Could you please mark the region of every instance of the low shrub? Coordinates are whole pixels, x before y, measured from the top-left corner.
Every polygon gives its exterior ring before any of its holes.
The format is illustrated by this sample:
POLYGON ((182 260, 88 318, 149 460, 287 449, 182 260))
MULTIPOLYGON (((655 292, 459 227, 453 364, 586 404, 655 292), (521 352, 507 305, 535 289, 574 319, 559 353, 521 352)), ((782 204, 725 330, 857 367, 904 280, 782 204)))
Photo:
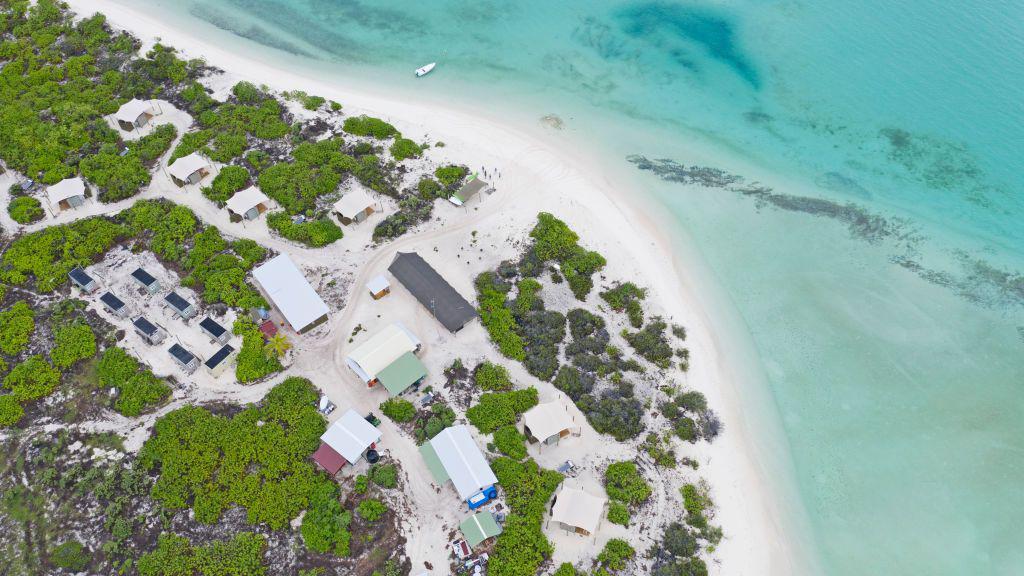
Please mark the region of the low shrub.
POLYGON ((380 410, 386 416, 397 422, 411 422, 416 416, 416 408, 412 403, 404 399, 395 397, 388 399, 380 404, 380 410))
POLYGON ((487 393, 482 396, 477 404, 469 408, 466 413, 467 420, 484 433, 489 433, 503 426, 514 424, 520 414, 538 404, 538 394, 536 388, 531 387, 526 389, 504 392, 487 393))
POLYGON ((16 355, 27 349, 31 336, 35 329, 35 314, 31 307, 24 301, 18 300, 7 310, 0 312, 0 351, 9 355, 16 355))
POLYGON ((84 570, 89 564, 91 556, 89 550, 81 543, 75 540, 69 540, 55 547, 50 554, 50 561, 55 565, 73 572, 78 572, 84 570))
POLYGON ((507 287, 499 282, 494 274, 490 272, 486 272, 479 275, 475 282, 480 317, 482 323, 501 353, 506 356, 515 360, 522 361, 526 358, 525 346, 521 337, 517 332, 517 325, 510 310, 505 306, 507 287))
POLYGON ((24 415, 24 410, 17 398, 11 394, 0 395, 0 428, 11 426, 17 423, 24 415))
POLYGON ((608 541, 603 549, 597 556, 597 561, 605 568, 615 571, 623 570, 626 566, 627 562, 635 556, 635 550, 624 539, 614 538, 608 541))
POLYGON ((543 533, 542 526, 546 506, 564 477, 558 472, 542 469, 532 459, 521 462, 505 457, 499 457, 492 462, 492 468, 503 489, 510 512, 501 533, 498 537, 488 567, 488 572, 494 576, 533 576, 553 552, 553 547, 543 533))
POLYGON ((359 516, 365 520, 372 523, 381 519, 388 510, 387 506, 378 500, 374 499, 365 499, 358 504, 356 511, 359 516))
POLYGON ((494 433, 493 438, 495 448, 504 455, 516 460, 521 460, 526 457, 527 451, 525 442, 526 438, 514 426, 509 425, 498 428, 494 433))
POLYGON ((325 216, 314 220, 305 220, 300 223, 293 222, 292 217, 284 212, 276 212, 267 215, 267 222, 269 227, 285 238, 313 247, 323 247, 343 238, 343 232, 338 225, 325 216))
POLYGON ((34 197, 28 196, 20 196, 12 199, 9 203, 7 208, 10 216, 16 222, 23 224, 30 224, 42 219, 44 214, 40 201, 34 197))
POLYGON ((300 530, 306 547, 313 551, 322 553, 331 552, 338 556, 345 556, 349 554, 351 535, 349 528, 351 521, 351 513, 343 510, 340 503, 338 486, 333 480, 320 478, 310 492, 308 508, 303 518, 300 530))
POLYGON ((643 312, 641 302, 646 296, 646 290, 641 288, 630 282, 619 284, 613 288, 604 291, 599 294, 613 309, 620 312, 626 311, 631 325, 635 328, 640 328, 643 324, 643 312))
POLYGON ((383 140, 399 134, 395 127, 381 119, 364 115, 360 116, 353 116, 346 118, 343 127, 345 132, 358 136, 370 136, 374 138, 383 140))
POLYGON ((468 173, 468 168, 456 165, 446 165, 436 169, 434 174, 441 186, 449 191, 454 191, 466 176, 468 173))
POLYGON ((392 464, 376 464, 370 467, 369 477, 375 484, 384 488, 392 489, 397 487, 398 481, 398 470, 396 465, 392 464))
POLYGON ((4 387, 11 391, 11 395, 18 401, 25 401, 37 399, 50 395, 56 388, 60 382, 61 376, 60 372, 53 367, 39 355, 33 355, 13 367, 3 380, 4 387))
POLYGON ((610 464, 607 468, 604 475, 604 483, 606 491, 610 499, 619 501, 630 506, 636 506, 647 500, 651 494, 651 489, 639 472, 635 463, 631 461, 622 461, 610 464))
POLYGON ((507 369, 503 366, 486 361, 477 365, 473 372, 474 383, 482 390, 489 391, 503 391, 510 390, 513 386, 507 369))
POLYGON ((401 161, 410 158, 419 158, 422 154, 422 147, 412 140, 399 137, 392 144, 390 148, 390 152, 393 158, 397 161, 401 161))
POLYGON ((221 206, 237 192, 243 189, 249 181, 250 176, 248 170, 242 166, 232 165, 228 165, 223 167, 208 187, 203 187, 201 190, 205 197, 221 206))
POLYGON ((248 532, 243 532, 226 541, 214 541, 199 547, 193 546, 189 540, 181 536, 164 533, 159 536, 156 549, 139 557, 136 567, 140 576, 175 576, 190 575, 199 573, 213 575, 249 575, 260 576, 266 573, 267 566, 264 562, 264 553, 266 549, 266 540, 264 536, 248 532))
POLYGON ((622 335, 638 355, 659 367, 665 369, 670 368, 673 355, 673 350, 668 341, 665 334, 667 324, 659 318, 654 318, 645 327, 636 332, 624 331, 622 335))
POLYGON ((608 504, 607 518, 609 522, 628 527, 631 517, 627 506, 620 502, 613 501, 608 504))
POLYGON ((254 328, 243 335, 243 342, 236 361, 236 379, 241 383, 252 382, 284 369, 278 358, 266 350, 262 333, 254 328))
POLYGON ((65 370, 80 360, 94 356, 97 350, 95 335, 89 325, 83 322, 75 322, 68 325, 62 326, 55 330, 54 335, 55 344, 50 354, 51 361, 57 369, 65 370))

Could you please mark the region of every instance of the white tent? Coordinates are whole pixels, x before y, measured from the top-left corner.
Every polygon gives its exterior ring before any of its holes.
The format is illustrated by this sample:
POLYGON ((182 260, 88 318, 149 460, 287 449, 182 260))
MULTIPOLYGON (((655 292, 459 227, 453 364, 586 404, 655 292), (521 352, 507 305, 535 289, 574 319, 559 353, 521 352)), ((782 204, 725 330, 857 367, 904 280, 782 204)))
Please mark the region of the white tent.
POLYGON ((172 177, 180 181, 186 181, 197 171, 207 168, 209 164, 207 160, 196 152, 194 152, 186 156, 177 159, 172 164, 168 166, 168 170, 172 177))
POLYGON ((287 254, 282 253, 253 270, 253 276, 293 329, 298 332, 302 332, 328 314, 328 308, 287 254))
POLYGON ((359 215, 372 213, 374 204, 372 199, 360 188, 356 188, 346 194, 334 204, 333 210, 343 218, 349 220, 360 220, 359 215))
POLYGON ((560 401, 555 401, 538 404, 524 413, 522 419, 525 428, 531 436, 539 441, 544 442, 552 438, 558 438, 569 434, 576 426, 572 416, 568 410, 567 406, 560 401))
POLYGON ((266 207, 269 203, 269 198, 264 194, 255 186, 251 186, 243 190, 237 192, 225 203, 228 210, 239 216, 244 216, 250 211, 262 204, 266 207))
POLYGON ((78 177, 75 177, 62 180, 48 187, 47 193, 50 204, 57 207, 61 202, 65 202, 77 197, 84 197, 85 191, 85 184, 82 178, 78 177))
POLYGON ((137 99, 133 99, 122 105, 115 114, 116 121, 131 124, 135 124, 140 116, 144 114, 148 114, 152 115, 153 109, 150 103, 137 99))
POLYGON ((379 372, 391 364, 406 352, 416 352, 419 348, 421 343, 405 326, 397 322, 386 327, 359 346, 348 355, 346 362, 360 377, 366 383, 375 380, 379 372))
POLYGON ((562 524, 563 528, 587 534, 593 534, 598 528, 607 499, 603 497, 594 496, 576 488, 563 486, 557 496, 551 512, 551 520, 562 524))
POLYGON ((357 463, 365 451, 373 444, 380 441, 381 437, 380 431, 363 417, 353 410, 349 409, 321 435, 321 440, 343 457, 350 463, 357 463))
POLYGON ((446 428, 430 441, 430 445, 459 495, 464 500, 484 489, 498 483, 497 479, 480 450, 472 438, 469 429, 465 424, 446 428))

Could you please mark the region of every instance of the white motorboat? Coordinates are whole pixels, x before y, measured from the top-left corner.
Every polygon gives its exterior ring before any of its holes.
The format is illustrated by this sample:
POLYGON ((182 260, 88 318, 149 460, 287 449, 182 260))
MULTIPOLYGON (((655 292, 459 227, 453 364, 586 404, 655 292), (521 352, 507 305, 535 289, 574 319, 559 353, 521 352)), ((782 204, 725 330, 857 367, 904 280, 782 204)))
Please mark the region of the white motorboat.
POLYGON ((427 74, 433 70, 436 66, 436 62, 432 62, 415 70, 416 77, 421 77, 427 74))

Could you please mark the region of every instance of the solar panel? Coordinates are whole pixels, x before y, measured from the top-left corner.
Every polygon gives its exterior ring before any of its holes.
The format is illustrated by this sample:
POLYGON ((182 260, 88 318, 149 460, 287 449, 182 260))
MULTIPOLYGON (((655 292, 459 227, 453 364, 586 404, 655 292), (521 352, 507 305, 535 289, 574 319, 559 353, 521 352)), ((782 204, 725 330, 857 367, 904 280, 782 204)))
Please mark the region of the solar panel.
POLYGON ((184 311, 192 305, 188 301, 178 294, 172 291, 164 297, 165 301, 174 308, 179 311, 184 311))
POLYGON ((209 317, 205 317, 200 323, 200 327, 207 332, 214 338, 219 338, 228 331, 225 328, 209 317))
POLYGON ((157 281, 156 279, 142 268, 138 268, 130 274, 137 280, 145 286, 150 286, 157 281))
POLYGON ((81 286, 86 286, 93 282, 93 280, 85 271, 80 268, 74 268, 69 272, 69 276, 71 277, 74 282, 81 286))
POLYGON ((225 360, 235 349, 229 345, 225 345, 221 348, 205 362, 205 366, 211 369, 215 367, 225 360))
POLYGON ((183 365, 187 365, 191 363, 195 360, 195 356, 190 352, 175 342, 168 350, 168 352, 183 365))
POLYGON ((145 318, 143 317, 138 317, 133 323, 136 328, 140 331, 147 336, 153 336, 157 331, 157 327, 145 318))
POLYGON ((123 301, 122 301, 110 292, 107 292, 100 296, 101 303, 102 302, 113 311, 120 311, 125 305, 123 301))

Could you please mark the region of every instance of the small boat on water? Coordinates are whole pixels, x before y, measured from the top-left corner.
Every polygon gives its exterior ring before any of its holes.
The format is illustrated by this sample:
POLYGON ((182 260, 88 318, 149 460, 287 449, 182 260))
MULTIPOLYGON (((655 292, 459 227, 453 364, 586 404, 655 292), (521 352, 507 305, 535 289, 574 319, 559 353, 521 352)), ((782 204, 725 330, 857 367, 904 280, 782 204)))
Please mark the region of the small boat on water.
POLYGON ((436 62, 432 62, 417 69, 416 69, 415 73, 417 77, 421 77, 427 74, 433 70, 436 66, 436 62))

